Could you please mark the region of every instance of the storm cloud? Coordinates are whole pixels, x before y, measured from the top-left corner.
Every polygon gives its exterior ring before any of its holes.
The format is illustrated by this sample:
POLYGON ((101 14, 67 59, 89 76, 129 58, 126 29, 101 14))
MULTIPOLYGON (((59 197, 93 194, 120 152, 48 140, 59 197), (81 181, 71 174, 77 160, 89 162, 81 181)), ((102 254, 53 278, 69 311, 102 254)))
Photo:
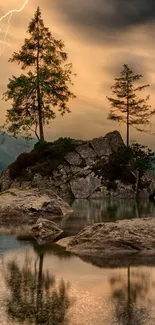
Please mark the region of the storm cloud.
POLYGON ((80 28, 81 26, 83 30, 88 29, 95 29, 101 32, 102 31, 111 32, 118 31, 129 28, 133 26, 150 23, 150 21, 155 21, 155 0, 91 0, 85 0, 81 1, 77 0, 58 0, 53 4, 51 4, 51 8, 54 5, 57 9, 61 10, 65 16, 65 18, 73 24, 80 28))
MULTIPOLYGON (((108 132, 118 128, 125 139, 126 131, 124 125, 120 126, 107 120, 109 109, 109 103, 106 96, 111 96, 111 88, 115 77, 119 76, 123 63, 129 64, 133 71, 143 75, 142 83, 150 83, 150 88, 145 90, 151 94, 150 103, 154 109, 155 95, 155 72, 154 61, 155 51, 154 36, 155 14, 155 0, 33 0, 29 2, 22 12, 13 14, 4 53, 0 57, 1 80, 0 85, 0 98, 6 90, 8 79, 13 75, 18 76, 21 72, 20 66, 14 63, 8 63, 8 59, 12 56, 13 51, 19 51, 25 37, 29 37, 26 31, 29 23, 33 16, 38 5, 40 6, 45 26, 48 26, 54 37, 64 40, 66 51, 69 57, 69 62, 73 62, 73 71, 77 73, 77 77, 73 79, 74 84, 73 91, 77 97, 75 100, 70 102, 71 114, 67 114, 62 118, 58 113, 56 119, 45 129, 46 137, 50 141, 61 136, 88 139, 103 135, 108 132)), ((144 135, 133 129, 131 133, 132 140, 136 140, 154 148, 154 138, 146 134, 144 135)), ((0 15, 2 15, 12 8, 19 8, 24 0, 6 0, 0 6, 0 15)), ((6 111, 10 106, 10 102, 0 101, 0 125, 4 123, 6 111)), ((7 25, 7 18, 0 25, 0 40, 3 41, 7 25)), ((153 122, 155 126, 155 116, 153 122)))

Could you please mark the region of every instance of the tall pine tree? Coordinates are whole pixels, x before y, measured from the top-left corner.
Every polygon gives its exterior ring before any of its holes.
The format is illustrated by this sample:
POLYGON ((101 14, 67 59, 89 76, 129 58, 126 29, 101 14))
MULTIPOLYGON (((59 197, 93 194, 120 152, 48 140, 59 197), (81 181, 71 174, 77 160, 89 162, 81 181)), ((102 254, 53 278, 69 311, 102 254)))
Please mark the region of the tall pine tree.
POLYGON ((36 136, 41 140, 44 140, 44 125, 49 123, 51 119, 55 118, 56 114, 54 110, 56 107, 62 116, 66 112, 70 112, 68 104, 70 98, 75 98, 75 95, 69 89, 69 85, 73 85, 71 80, 72 74, 72 64, 67 64, 66 62, 68 57, 66 52, 64 50, 64 43, 60 40, 56 40, 49 30, 49 29, 44 26, 40 8, 38 7, 35 14, 28 27, 29 38, 26 38, 24 44, 18 53, 14 52, 12 58, 8 61, 20 63, 23 70, 31 68, 26 75, 22 74, 18 77, 12 76, 7 86, 7 90, 2 97, 7 101, 12 99, 12 104, 11 108, 7 110, 5 128, 9 132, 14 134, 25 133, 30 134, 33 127, 34 127, 36 136), (39 126, 39 136, 37 132, 39 126))
POLYGON ((150 110, 151 106, 147 104, 150 97, 149 95, 142 99, 137 96, 137 92, 141 91, 145 88, 150 86, 149 85, 145 85, 134 88, 134 83, 142 78, 142 75, 135 75, 128 65, 124 64, 123 69, 119 78, 115 78, 115 84, 111 87, 112 93, 115 97, 107 97, 111 105, 111 109, 109 114, 108 119, 118 122, 122 123, 122 122, 126 124, 126 143, 129 147, 130 131, 130 126, 134 126, 138 129, 137 125, 147 125, 150 123, 149 120, 150 118, 155 112, 154 110, 150 110))

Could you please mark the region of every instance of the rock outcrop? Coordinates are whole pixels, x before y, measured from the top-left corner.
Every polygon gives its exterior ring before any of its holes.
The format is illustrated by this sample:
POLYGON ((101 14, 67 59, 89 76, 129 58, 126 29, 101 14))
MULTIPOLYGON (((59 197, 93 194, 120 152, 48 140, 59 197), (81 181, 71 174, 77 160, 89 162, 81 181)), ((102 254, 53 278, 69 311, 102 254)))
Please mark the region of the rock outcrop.
MULTIPOLYGON (((125 145, 118 130, 107 134, 103 137, 96 138, 89 141, 75 140, 71 140, 71 148, 69 152, 67 151, 61 159, 52 159, 50 155, 50 147, 49 150, 49 157, 50 157, 46 165, 46 156, 39 162, 35 160, 34 165, 23 169, 20 176, 13 179, 10 178, 9 168, 1 174, 0 183, 1 192, 9 188, 22 188, 33 187, 52 190, 64 199, 73 198, 85 199, 100 198, 128 198, 135 198, 137 193, 136 192, 133 183, 125 184, 118 180, 114 182, 116 184, 108 184, 108 179, 102 174, 102 168, 97 170, 96 165, 108 161, 109 156, 112 152, 116 151, 121 147, 125 146, 125 145)), ((142 189, 141 194, 142 197, 148 197, 155 185, 155 179, 149 172, 144 178, 144 182, 148 185, 142 189)), ((14 165, 18 172, 18 163, 14 165)))
POLYGON ((99 179, 92 174, 91 174, 85 177, 80 178, 80 176, 78 179, 74 179, 70 182, 71 188, 72 194, 73 192, 74 197, 78 199, 79 198, 84 199, 90 197, 101 184, 101 183, 100 179, 99 179))
POLYGON ((54 242, 57 238, 57 241, 63 233, 63 232, 58 226, 58 225, 53 222, 54 221, 43 219, 44 218, 39 218, 36 223, 37 224, 33 225, 30 232, 32 236, 36 239, 39 245, 43 245, 54 242))
POLYGON ((99 256, 100 258, 129 256, 132 255, 138 256, 149 255, 155 255, 155 218, 145 218, 143 219, 122 220, 114 223, 98 223, 87 227, 79 232, 69 243, 66 249, 81 256, 99 256))
POLYGON ((5 225, 18 225, 27 224, 31 225, 35 223, 37 219, 41 217, 49 220, 53 220, 60 219, 64 216, 73 212, 70 206, 59 197, 50 190, 43 190, 34 188, 28 189, 11 189, 1 193, 0 198, 0 226, 5 225))

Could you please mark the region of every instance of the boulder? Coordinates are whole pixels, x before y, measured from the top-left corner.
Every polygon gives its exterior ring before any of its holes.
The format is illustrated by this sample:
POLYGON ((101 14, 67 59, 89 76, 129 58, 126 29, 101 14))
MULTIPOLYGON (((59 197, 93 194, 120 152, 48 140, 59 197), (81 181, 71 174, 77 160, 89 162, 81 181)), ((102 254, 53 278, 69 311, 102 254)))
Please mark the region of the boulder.
POLYGON ((71 165, 73 165, 77 166, 81 165, 82 161, 81 157, 80 156, 77 152, 69 152, 65 157, 66 161, 71 165))
POLYGON ((112 223, 98 223, 87 227, 79 232, 68 244, 67 249, 72 252, 85 256, 99 256, 103 258, 120 256, 121 257, 131 255, 140 256, 145 255, 149 255, 155 254, 155 218, 145 218, 141 219, 123 220, 112 223))
POLYGON ((76 148, 76 150, 80 155, 83 159, 89 158, 96 157, 96 153, 94 151, 89 145, 89 143, 85 144, 76 148))
POLYGON ((30 232, 32 236, 36 239, 38 244, 41 245, 43 245, 54 242, 57 238, 57 241, 61 236, 63 232, 55 223, 50 220, 39 218, 36 223, 37 224, 33 225, 30 232))
POLYGON ((60 198, 60 197, 49 190, 33 188, 29 189, 11 189, 1 193, 0 198, 0 225, 7 225, 5 224, 13 225, 18 224, 16 225, 23 224, 34 224, 39 217, 42 217, 51 220, 61 218, 66 215, 72 213, 73 211, 69 205, 60 198))
POLYGON ((85 177, 80 178, 76 178, 70 182, 71 189, 72 193, 73 194, 75 198, 80 199, 84 199, 90 197, 94 192, 101 184, 101 183, 100 179, 99 179, 92 174, 91 174, 86 177, 84 178, 85 177))
POLYGON ((73 174, 77 174, 82 171, 82 168, 75 166, 71 166, 71 170, 73 174))
POLYGON ((117 151, 120 147, 125 145, 121 136, 119 132, 117 131, 107 133, 104 137, 94 138, 91 142, 90 140, 91 145, 93 148, 95 152, 99 157, 108 156, 114 151, 117 151))

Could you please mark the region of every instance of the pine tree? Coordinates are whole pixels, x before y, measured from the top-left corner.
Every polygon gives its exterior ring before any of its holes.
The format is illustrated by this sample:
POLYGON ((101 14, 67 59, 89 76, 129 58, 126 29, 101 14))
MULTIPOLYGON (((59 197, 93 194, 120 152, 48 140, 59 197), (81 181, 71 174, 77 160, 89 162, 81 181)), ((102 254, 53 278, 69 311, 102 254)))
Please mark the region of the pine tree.
POLYGON ((40 8, 38 7, 33 18, 29 24, 27 32, 30 34, 30 37, 25 39, 24 44, 19 52, 14 52, 10 62, 16 62, 21 65, 22 70, 29 68, 31 68, 26 75, 22 74, 18 77, 12 76, 7 86, 7 90, 3 95, 3 99, 7 100, 12 100, 12 107, 7 110, 5 127, 7 130, 15 135, 21 133, 25 133, 30 134, 34 126, 35 128, 35 133, 39 140, 44 140, 44 125, 49 124, 50 120, 56 117, 55 109, 56 107, 62 116, 66 112, 70 112, 68 104, 70 98, 75 98, 75 96, 69 89, 69 85, 73 85, 71 80, 72 74, 72 64, 68 64, 66 63, 68 56, 64 49, 64 44, 62 40, 56 40, 47 27, 44 26, 40 8), (39 136, 37 132, 39 126, 39 136))
POLYGON ((151 112, 151 106, 147 104, 150 97, 150 94, 143 99, 141 99, 137 96, 137 92, 141 91, 145 88, 150 86, 148 84, 142 86, 134 87, 134 82, 139 81, 142 77, 142 75, 135 75, 132 70, 127 66, 129 65, 124 64, 123 69, 119 78, 115 78, 115 84, 111 87, 113 96, 114 94, 116 98, 107 97, 111 104, 111 109, 107 119, 122 123, 126 123, 126 143, 129 147, 130 126, 135 126, 138 130, 143 131, 136 126, 141 125, 146 125, 150 124, 149 119, 155 112, 153 109, 151 112))

